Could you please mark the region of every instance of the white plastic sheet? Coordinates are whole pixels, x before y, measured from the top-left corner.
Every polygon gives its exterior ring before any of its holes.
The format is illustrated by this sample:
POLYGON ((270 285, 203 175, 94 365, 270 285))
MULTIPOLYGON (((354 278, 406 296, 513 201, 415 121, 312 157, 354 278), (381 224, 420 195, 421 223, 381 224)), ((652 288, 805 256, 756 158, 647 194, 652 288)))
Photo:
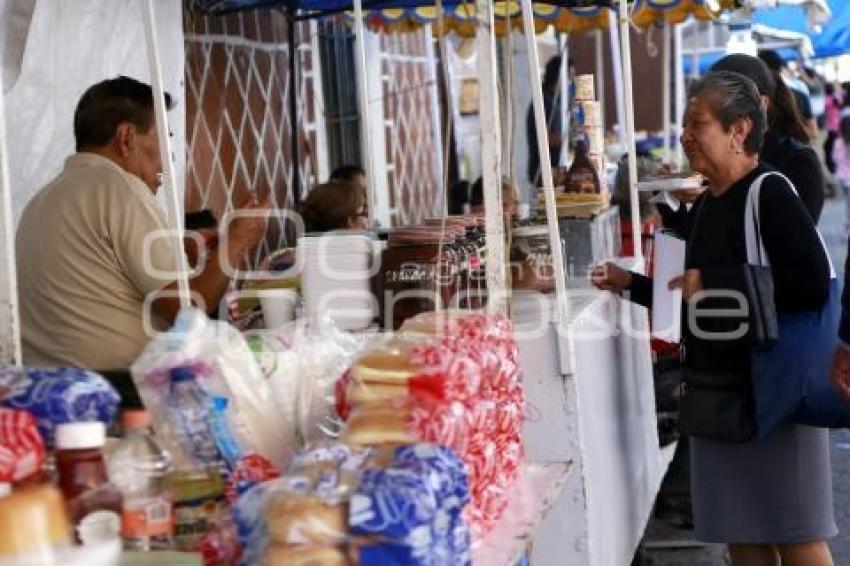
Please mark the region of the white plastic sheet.
MULTIPOLYGON (((116 2, 112 0, 53 0, 48 2, 36 2, 27 33, 22 33, 24 22, 19 20, 14 37, 2 37, 4 54, 12 54, 21 49, 13 43, 25 39, 20 71, 5 100, 8 136, 12 207, 16 222, 30 197, 61 170, 65 158, 74 152, 73 114, 77 101, 87 87, 101 80, 123 74, 150 83, 141 10, 138 2, 116 2)), ((185 163, 184 47, 181 0, 156 0, 157 30, 163 60, 165 88, 177 99, 177 107, 170 112, 179 195, 182 200, 185 163)), ((29 0, 7 0, 0 13, 26 13, 23 5, 29 0)), ((8 71, 4 63, 4 74, 14 75, 13 68, 8 71)))

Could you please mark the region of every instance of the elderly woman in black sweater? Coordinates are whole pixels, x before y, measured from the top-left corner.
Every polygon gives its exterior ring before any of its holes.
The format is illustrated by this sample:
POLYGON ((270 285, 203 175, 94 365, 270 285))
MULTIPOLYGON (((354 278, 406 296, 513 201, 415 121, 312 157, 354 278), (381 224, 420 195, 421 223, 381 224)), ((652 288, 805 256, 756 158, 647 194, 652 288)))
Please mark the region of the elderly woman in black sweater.
MULTIPOLYGON (((791 564, 810 566, 831 566, 832 560, 825 539, 835 535, 828 439, 826 430, 787 424, 764 439, 754 439, 753 391, 750 370, 752 342, 737 331, 747 319, 728 316, 746 294, 742 267, 746 262, 744 217, 747 195, 754 180, 772 169, 758 160, 767 118, 755 83, 738 73, 720 71, 707 74, 690 91, 681 140, 692 168, 704 175, 710 187, 696 202, 688 243, 685 272, 668 283, 673 288, 681 288, 686 302, 683 317, 684 379, 690 394, 720 389, 741 404, 744 423, 736 439, 718 433, 727 422, 717 421, 717 435, 712 431, 712 419, 702 423, 706 431, 691 436, 693 510, 697 537, 703 541, 727 543, 735 566, 791 564), (706 312, 710 309, 726 310, 722 314, 706 312)), ((828 296, 829 262, 809 213, 787 180, 774 173, 763 178, 759 205, 761 237, 770 260, 776 308, 780 311, 819 310, 828 296)), ((592 280, 600 289, 629 292, 632 300, 650 307, 652 292, 651 279, 608 264, 594 270, 592 280)), ((687 405, 683 403, 682 421, 687 420, 687 405)))

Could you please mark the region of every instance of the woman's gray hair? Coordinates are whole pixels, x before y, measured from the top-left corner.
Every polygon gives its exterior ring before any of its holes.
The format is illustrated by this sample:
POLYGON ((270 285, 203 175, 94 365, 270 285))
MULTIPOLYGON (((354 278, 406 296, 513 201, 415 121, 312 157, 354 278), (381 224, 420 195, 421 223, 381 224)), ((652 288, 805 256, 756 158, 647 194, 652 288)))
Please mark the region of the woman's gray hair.
POLYGON ((713 114, 727 131, 737 120, 748 119, 752 122, 752 129, 744 141, 743 148, 749 155, 758 153, 762 145, 766 128, 766 115, 757 86, 750 78, 735 72, 727 71, 711 71, 691 86, 689 90, 689 98, 700 96, 707 98, 712 109, 713 114))

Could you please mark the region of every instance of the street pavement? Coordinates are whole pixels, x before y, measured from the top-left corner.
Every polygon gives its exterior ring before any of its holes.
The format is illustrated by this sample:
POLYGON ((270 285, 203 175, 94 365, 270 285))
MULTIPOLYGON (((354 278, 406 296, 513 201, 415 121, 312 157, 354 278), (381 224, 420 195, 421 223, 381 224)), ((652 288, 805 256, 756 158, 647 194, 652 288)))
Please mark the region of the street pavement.
MULTIPOLYGON (((652 519, 645 535, 643 547, 634 561, 641 566, 723 566, 729 563, 721 545, 708 545, 694 546, 691 532, 658 519, 652 519)), ((850 566, 850 430, 831 431, 831 449, 835 513, 840 534, 830 541, 835 566, 850 566)), ((838 274, 839 280, 843 282, 844 264, 847 248, 847 216, 844 198, 840 194, 834 198, 827 199, 819 224, 820 229, 838 274)))

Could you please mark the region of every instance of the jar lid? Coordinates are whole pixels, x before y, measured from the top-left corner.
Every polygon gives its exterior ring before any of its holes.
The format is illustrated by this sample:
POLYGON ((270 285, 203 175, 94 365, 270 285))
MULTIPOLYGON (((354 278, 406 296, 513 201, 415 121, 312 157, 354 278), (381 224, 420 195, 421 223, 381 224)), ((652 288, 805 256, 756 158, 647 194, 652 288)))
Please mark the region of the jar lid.
POLYGON ((548 226, 543 224, 537 224, 533 225, 519 226, 513 229, 513 237, 525 237, 544 236, 548 235, 548 226))
POLYGON ((99 448, 104 446, 105 441, 105 427, 103 423, 99 421, 87 421, 85 422, 79 422, 60 424, 56 430, 56 445, 59 450, 68 449, 68 450, 79 449, 99 448))

